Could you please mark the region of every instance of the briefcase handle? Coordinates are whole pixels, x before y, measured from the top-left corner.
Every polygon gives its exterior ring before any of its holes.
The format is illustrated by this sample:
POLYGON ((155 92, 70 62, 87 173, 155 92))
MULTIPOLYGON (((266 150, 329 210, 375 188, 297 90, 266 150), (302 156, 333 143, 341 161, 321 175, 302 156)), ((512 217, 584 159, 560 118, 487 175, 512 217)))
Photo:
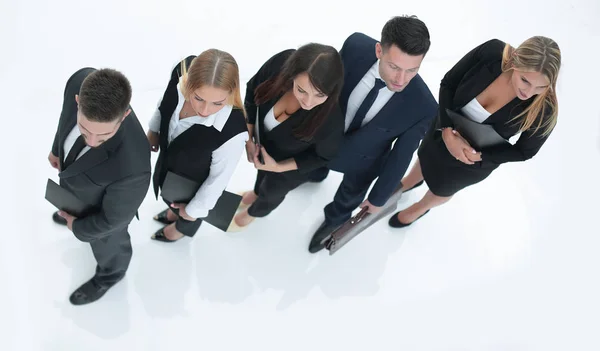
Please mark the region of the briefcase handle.
MULTIPOLYGON (((325 239, 323 241, 325 244, 325 246, 329 251, 335 242, 348 234, 347 229, 342 229, 347 225, 342 225, 344 226, 338 228, 325 239), (336 240, 336 235, 341 229, 342 233, 340 237, 339 234, 336 240)), ((347 223, 352 226, 353 226, 360 222, 368 216, 368 207, 363 207, 360 212, 351 218, 347 223)))
POLYGON ((365 218, 368 213, 368 207, 364 206, 359 213, 350 219, 350 223, 353 224, 359 223, 361 221, 365 218))

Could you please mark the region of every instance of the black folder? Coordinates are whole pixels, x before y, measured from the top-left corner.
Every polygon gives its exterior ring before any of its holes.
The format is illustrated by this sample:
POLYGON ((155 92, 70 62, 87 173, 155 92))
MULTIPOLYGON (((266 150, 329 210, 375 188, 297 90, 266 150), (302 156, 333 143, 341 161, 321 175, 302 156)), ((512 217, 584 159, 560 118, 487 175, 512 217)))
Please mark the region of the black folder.
POLYGON ((163 199, 171 203, 188 203, 195 195, 200 186, 200 184, 194 181, 170 171, 168 172, 161 188, 161 195, 163 199))
MULTIPOLYGON (((177 174, 169 171, 166 176, 165 180, 161 189, 161 196, 170 203, 188 203, 195 195, 201 184, 197 182, 177 174)), ((240 195, 229 192, 225 190, 217 201, 214 207, 203 220, 220 229, 225 232, 229 226, 237 210, 242 199, 240 195)))
MULTIPOLYGON (((255 146, 258 148, 262 147, 262 145, 260 139, 260 130, 259 111, 259 107, 257 104, 257 109, 255 127, 255 146)), ((264 157, 259 149, 258 155, 257 157, 259 162, 264 165, 265 164, 264 157)))
POLYGON ((50 179, 48 179, 46 189, 45 198, 58 209, 66 212, 76 217, 83 217, 89 212, 91 207, 78 198, 71 192, 50 179))
POLYGON ((487 147, 496 146, 504 144, 510 145, 510 143, 495 131, 492 125, 479 123, 472 120, 452 110, 446 109, 448 115, 454 124, 456 130, 466 139, 473 148, 477 151, 487 147))

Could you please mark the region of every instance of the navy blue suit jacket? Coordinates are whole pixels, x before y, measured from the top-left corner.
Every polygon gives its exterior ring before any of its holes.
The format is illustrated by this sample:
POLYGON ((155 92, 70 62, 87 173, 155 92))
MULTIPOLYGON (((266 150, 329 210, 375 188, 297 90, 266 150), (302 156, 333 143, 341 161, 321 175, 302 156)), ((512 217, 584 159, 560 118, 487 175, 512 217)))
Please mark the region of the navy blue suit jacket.
MULTIPOLYGON (((374 170, 378 178, 368 197, 369 201, 376 206, 383 206, 398 186, 408 167, 414 153, 437 113, 438 103, 418 73, 401 92, 395 93, 389 101, 371 121, 353 133, 346 134, 338 154, 329 164, 330 169, 348 174, 365 175, 374 170)), ((366 73, 377 60, 375 50, 376 40, 361 33, 355 33, 346 39, 340 52, 344 65, 344 85, 339 100, 342 111, 345 117, 349 96, 366 73)))

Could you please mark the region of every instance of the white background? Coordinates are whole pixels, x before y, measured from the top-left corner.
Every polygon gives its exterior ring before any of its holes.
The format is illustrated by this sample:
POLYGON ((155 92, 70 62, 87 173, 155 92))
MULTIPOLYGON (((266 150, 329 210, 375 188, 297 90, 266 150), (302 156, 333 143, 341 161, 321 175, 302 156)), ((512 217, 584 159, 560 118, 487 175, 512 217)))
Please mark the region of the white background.
MULTIPOLYGON (((2 126, 1 149, 2 233, 0 243, 0 351, 127 350, 496 350, 600 350, 599 217, 598 203, 599 155, 598 63, 600 36, 600 4, 597 0, 461 1, 387 1, 335 4, 330 1, 184 1, 180 0, 30 1, 2 0, 0 7, 0 89, 2 126), (420 72, 437 99, 441 76, 470 49, 493 37, 517 45, 533 34, 555 38, 563 52, 563 66, 558 86, 559 118, 556 130, 534 160, 504 165, 483 182, 464 191, 408 228, 393 231, 383 219, 331 258, 325 250, 314 256, 306 251, 311 235, 323 219, 322 208, 331 200, 341 178, 336 172, 320 184, 307 184, 291 193, 283 204, 268 217, 254 222, 245 232, 226 234, 205 223, 193 240, 185 239, 170 245, 148 239, 160 226, 150 218, 164 207, 150 191, 130 229, 135 254, 126 278, 93 305, 74 307, 67 300, 72 291, 93 275, 95 264, 89 245, 78 241, 69 231, 51 222, 52 207, 44 198, 46 178, 58 179, 47 160, 60 112, 64 85, 71 74, 83 66, 116 68, 126 74, 134 88, 132 105, 145 128, 175 64, 180 58, 214 47, 230 52, 239 62, 243 86, 265 60, 279 51, 313 41, 340 47, 346 37, 358 30, 379 40, 381 28, 390 17, 404 13, 418 15, 429 27, 433 44, 420 72)), ((228 189, 235 192, 252 188, 255 170, 242 158, 228 189)), ((401 199, 399 208, 408 207, 427 190, 424 186, 401 199)))

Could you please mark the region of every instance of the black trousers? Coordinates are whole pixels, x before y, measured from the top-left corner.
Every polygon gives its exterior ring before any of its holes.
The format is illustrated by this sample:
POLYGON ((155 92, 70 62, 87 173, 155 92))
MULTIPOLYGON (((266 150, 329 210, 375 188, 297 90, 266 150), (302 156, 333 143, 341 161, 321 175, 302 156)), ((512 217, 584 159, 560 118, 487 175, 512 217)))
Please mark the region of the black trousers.
MULTIPOLYGON (((325 221, 328 225, 337 226, 342 224, 351 218, 353 212, 364 200, 370 185, 377 176, 375 171, 371 170, 365 173, 357 174, 345 173, 332 202, 327 205, 324 209, 325 221)), ((324 174, 321 169, 321 174, 324 174)))
POLYGON ((294 171, 279 173, 258 170, 254 187, 254 191, 258 196, 257 200, 248 208, 248 213, 253 217, 264 217, 269 214, 281 204, 289 192, 308 180, 308 174, 302 174, 294 171))
POLYGON ((184 235, 189 237, 193 237, 196 233, 202 223, 202 219, 198 218, 194 221, 189 221, 179 216, 179 210, 171 207, 169 202, 168 202, 163 199, 167 204, 172 211, 176 214, 178 218, 175 223, 176 230, 184 235))
POLYGON ((123 278, 128 268, 132 255, 132 248, 129 234, 127 228, 121 231, 100 239, 90 242, 92 251, 97 263, 95 279, 99 285, 109 287, 113 285, 123 278))

